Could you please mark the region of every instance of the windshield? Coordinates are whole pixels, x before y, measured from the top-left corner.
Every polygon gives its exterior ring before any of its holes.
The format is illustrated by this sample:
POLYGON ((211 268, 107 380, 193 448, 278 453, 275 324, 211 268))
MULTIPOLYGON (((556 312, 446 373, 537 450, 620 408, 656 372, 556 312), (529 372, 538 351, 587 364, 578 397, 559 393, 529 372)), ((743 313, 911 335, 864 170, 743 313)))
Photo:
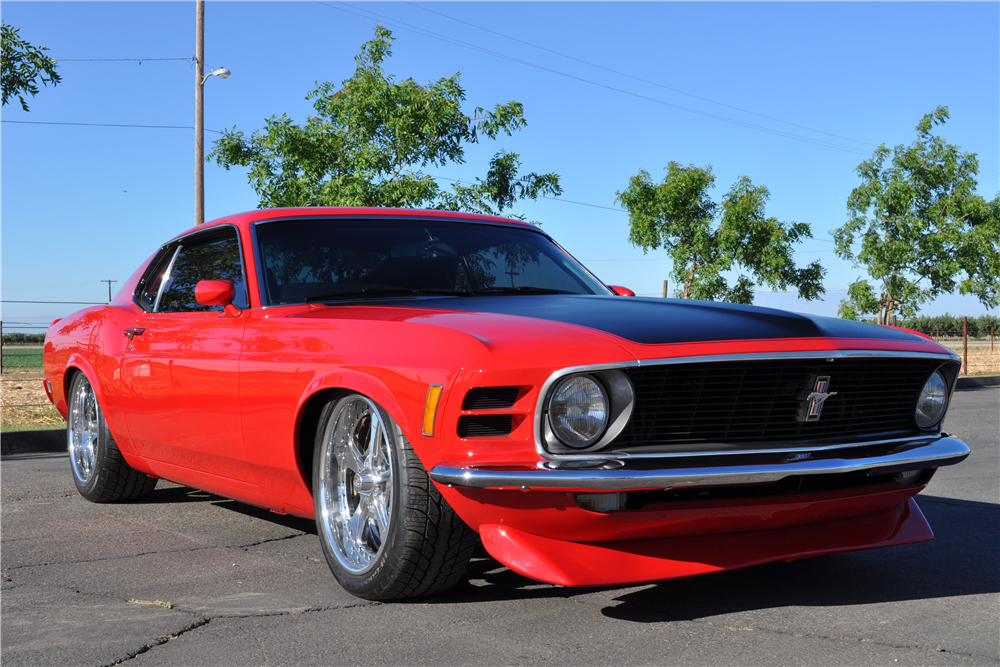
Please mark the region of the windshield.
POLYGON ((425 218, 382 219, 337 218, 325 219, 291 219, 258 224, 256 231, 266 301, 271 305, 347 299, 410 296, 465 296, 513 293, 520 294, 608 294, 607 290, 542 233, 508 226, 443 221, 425 218))

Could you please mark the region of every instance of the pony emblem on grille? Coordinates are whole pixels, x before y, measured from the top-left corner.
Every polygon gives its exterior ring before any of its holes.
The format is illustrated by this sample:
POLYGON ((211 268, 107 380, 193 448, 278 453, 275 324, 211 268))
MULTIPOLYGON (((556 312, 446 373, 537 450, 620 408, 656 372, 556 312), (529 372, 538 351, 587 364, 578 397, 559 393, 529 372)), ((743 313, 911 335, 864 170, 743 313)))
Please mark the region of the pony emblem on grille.
POLYGON ((830 376, 820 376, 816 377, 814 389, 806 398, 807 401, 804 421, 818 421, 820 417, 825 401, 832 396, 839 392, 828 392, 830 376))

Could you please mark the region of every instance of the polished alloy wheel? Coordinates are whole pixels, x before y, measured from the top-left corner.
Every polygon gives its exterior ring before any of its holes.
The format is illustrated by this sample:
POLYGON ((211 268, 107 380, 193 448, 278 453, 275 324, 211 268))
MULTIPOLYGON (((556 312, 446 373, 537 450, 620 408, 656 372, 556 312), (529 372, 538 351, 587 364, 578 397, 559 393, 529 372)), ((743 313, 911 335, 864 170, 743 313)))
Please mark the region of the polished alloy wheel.
POLYGON ((344 568, 354 574, 361 574, 371 567, 387 536, 392 509, 393 470, 390 439, 382 416, 376 404, 356 394, 349 400, 338 403, 337 412, 332 417, 333 424, 326 437, 321 455, 320 526, 337 559, 344 568))
POLYGON ((87 484, 94 473, 100 430, 100 408, 94 391, 88 380, 82 376, 76 383, 70 402, 68 418, 68 428, 69 452, 74 474, 81 483, 87 484))

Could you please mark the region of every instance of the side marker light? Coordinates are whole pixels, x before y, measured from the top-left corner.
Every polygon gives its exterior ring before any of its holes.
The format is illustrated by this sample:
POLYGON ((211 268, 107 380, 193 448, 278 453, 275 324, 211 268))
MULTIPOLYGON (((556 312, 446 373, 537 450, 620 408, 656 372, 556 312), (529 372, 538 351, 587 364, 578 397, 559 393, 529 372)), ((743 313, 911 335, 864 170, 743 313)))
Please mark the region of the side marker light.
POLYGON ((426 397, 422 428, 422 434, 429 437, 434 435, 434 431, 436 418, 436 412, 439 400, 443 389, 443 385, 430 385, 426 397))

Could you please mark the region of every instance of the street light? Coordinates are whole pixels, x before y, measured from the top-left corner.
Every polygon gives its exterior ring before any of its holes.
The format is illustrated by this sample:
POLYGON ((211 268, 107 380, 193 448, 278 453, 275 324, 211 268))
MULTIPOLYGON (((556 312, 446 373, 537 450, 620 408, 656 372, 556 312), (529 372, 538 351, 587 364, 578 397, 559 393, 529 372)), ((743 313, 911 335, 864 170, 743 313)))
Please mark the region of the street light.
POLYGON ((201 85, 203 85, 209 76, 217 76, 222 79, 228 78, 232 74, 226 67, 222 67, 217 70, 214 69, 210 71, 210 73, 206 75, 202 78, 201 85))
POLYGON ((203 71, 204 57, 204 0, 196 0, 196 106, 195 137, 196 151, 195 186, 195 217, 196 225, 204 224, 204 119, 203 88, 204 84, 210 76, 217 76, 222 79, 228 78, 231 74, 229 70, 223 67, 217 70, 213 69, 206 76, 203 71))

